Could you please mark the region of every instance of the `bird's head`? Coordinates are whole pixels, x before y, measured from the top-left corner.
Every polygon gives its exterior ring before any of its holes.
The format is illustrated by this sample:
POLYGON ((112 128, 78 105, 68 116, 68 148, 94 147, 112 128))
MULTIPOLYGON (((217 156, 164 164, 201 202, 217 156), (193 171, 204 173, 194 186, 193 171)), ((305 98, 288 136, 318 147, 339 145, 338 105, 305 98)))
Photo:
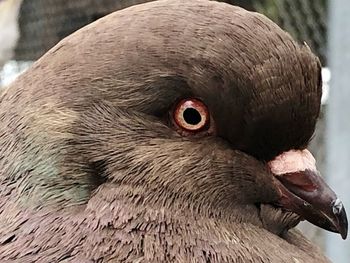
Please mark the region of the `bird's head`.
MULTIPOLYGON (((82 184, 107 184, 116 189, 115 198, 127 197, 144 204, 172 209, 190 209, 195 213, 211 216, 227 216, 233 220, 261 225, 278 234, 296 224, 301 217, 319 226, 346 236, 347 226, 345 211, 340 201, 318 174, 313 157, 306 149, 313 134, 320 109, 321 89, 321 64, 307 46, 298 44, 286 33, 264 16, 225 4, 208 1, 183 1, 163 0, 129 8, 105 17, 77 32, 61 42, 36 63, 17 83, 28 81, 24 76, 30 76, 29 89, 21 91, 33 100, 26 106, 43 118, 30 118, 30 125, 34 126, 45 119, 52 124, 37 134, 45 133, 56 138, 39 136, 51 155, 63 156, 61 161, 51 161, 50 166, 60 165, 49 179, 40 178, 43 189, 55 188, 55 198, 67 199, 67 188, 75 188, 82 184), (66 194, 56 194, 64 188, 66 194), (61 149, 55 153, 54 147, 61 149)), ((81 195, 87 203, 90 195, 99 194, 98 189, 81 195)))

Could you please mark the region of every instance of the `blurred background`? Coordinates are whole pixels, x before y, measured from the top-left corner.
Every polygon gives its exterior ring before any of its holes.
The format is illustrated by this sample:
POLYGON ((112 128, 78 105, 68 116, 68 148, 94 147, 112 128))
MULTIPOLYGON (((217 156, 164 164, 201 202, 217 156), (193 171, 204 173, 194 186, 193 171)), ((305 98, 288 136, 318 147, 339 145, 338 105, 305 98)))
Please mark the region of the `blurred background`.
MULTIPOLYGON (((223 2, 240 6, 249 10, 256 11, 264 14, 274 21, 300 42, 306 42, 319 57, 322 63, 323 88, 322 111, 315 135, 310 148, 318 162, 318 166, 326 180, 342 199, 346 207, 350 210, 350 179, 350 149, 350 90, 347 85, 350 81, 350 16, 350 2, 346 0, 228 0, 223 2)), ((0 0, 0 87, 4 88, 43 54, 63 38, 87 24, 92 22, 109 13, 133 5, 149 1, 143 0, 0 0)), ((342 241, 340 236, 325 231, 303 222, 299 227, 313 242, 317 243, 335 263, 350 263, 350 241, 342 241)))

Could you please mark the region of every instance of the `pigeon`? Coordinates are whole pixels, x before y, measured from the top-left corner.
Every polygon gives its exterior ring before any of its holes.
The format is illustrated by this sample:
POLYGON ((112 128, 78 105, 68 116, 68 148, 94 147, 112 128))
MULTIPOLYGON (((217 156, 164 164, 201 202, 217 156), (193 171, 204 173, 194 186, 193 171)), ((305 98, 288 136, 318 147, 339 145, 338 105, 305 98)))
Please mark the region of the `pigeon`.
POLYGON ((347 238, 347 216, 342 202, 323 180, 316 168, 315 160, 307 148, 312 137, 320 110, 321 92, 321 64, 307 45, 298 44, 285 32, 265 16, 223 3, 200 0, 161 0, 127 8, 108 15, 81 29, 61 41, 14 81, 0 96, 0 190, 0 262, 273 262, 330 262, 319 249, 304 237, 295 227, 303 219, 325 229, 347 238))

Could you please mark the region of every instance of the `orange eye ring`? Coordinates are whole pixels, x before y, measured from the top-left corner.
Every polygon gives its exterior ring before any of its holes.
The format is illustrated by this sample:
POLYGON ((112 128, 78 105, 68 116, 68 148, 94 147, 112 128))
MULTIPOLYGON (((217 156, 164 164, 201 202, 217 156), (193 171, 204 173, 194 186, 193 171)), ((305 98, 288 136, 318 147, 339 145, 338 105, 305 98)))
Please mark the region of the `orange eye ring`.
POLYGON ((208 127, 210 119, 209 112, 207 106, 201 101, 197 99, 192 98, 190 99, 185 99, 181 101, 177 104, 175 109, 173 118, 174 118, 176 124, 181 128, 187 131, 194 132, 200 131, 208 127))

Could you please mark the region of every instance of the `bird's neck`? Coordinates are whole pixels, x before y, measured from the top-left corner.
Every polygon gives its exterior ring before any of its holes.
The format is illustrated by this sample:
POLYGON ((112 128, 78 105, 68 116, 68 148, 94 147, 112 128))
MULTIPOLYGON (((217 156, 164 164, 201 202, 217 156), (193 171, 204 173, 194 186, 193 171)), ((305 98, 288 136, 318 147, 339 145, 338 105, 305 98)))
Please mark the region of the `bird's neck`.
MULTIPOLYGON (((220 216, 204 212, 202 208, 191 207, 189 203, 181 205, 174 200, 170 203, 155 202, 152 196, 140 187, 118 186, 107 185, 100 188, 92 198, 85 212, 93 214, 92 219, 107 227, 114 239, 122 234, 124 238, 129 236, 135 246, 138 240, 144 245, 144 254, 148 254, 155 261, 153 257, 162 256, 166 257, 172 255, 176 258, 182 253, 186 263, 190 258, 211 255, 215 258, 222 259, 214 262, 241 262, 239 255, 246 255, 248 250, 252 257, 250 262, 288 262, 327 262, 319 252, 306 241, 301 244, 297 242, 295 246, 291 246, 285 240, 258 226, 248 223, 235 221, 236 217, 232 219, 224 214, 220 216), (260 247, 264 243, 263 250, 255 249, 260 247), (117 230, 111 230, 112 225, 117 230), (275 249, 279 247, 281 251, 275 249)), ((301 241, 305 240, 298 234, 293 231, 287 238, 301 241)), ((168 257, 161 262, 171 261, 168 257)))
POLYGON ((153 189, 143 186, 134 186, 122 184, 123 185, 111 185, 102 187, 97 194, 102 194, 104 195, 109 192, 109 200, 119 205, 134 206, 139 211, 145 211, 143 212, 153 211, 156 213, 166 213, 170 216, 181 214, 186 217, 194 217, 196 218, 220 220, 232 223, 236 222, 245 223, 243 222, 251 223, 258 226, 261 226, 261 222, 257 213, 255 206, 246 206, 232 205, 231 207, 209 204, 204 202, 191 196, 184 196, 161 189, 153 189), (254 217, 250 215, 255 214, 254 217), (246 211, 243 214, 242 211, 246 211))

